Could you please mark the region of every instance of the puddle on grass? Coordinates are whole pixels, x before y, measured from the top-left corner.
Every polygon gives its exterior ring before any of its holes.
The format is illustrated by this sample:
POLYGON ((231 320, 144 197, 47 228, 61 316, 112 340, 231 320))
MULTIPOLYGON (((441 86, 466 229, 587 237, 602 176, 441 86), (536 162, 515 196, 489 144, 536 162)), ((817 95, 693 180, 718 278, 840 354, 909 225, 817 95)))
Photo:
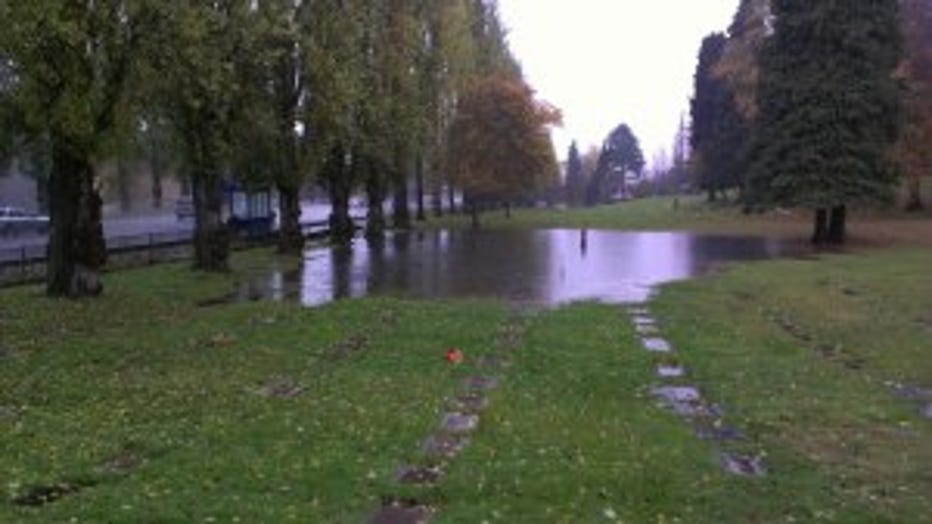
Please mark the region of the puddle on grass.
POLYGON ((500 298, 511 302, 556 306, 576 301, 598 300, 610 303, 643 303, 658 285, 707 273, 724 263, 794 256, 813 252, 807 244, 776 239, 670 233, 648 233, 605 231, 588 231, 586 249, 580 249, 580 230, 468 230, 390 233, 385 241, 371 244, 358 238, 350 247, 314 247, 306 252, 303 267, 296 272, 274 267, 256 272, 239 286, 232 300, 247 301, 258 297, 280 301, 294 301, 309 306, 318 306, 335 300, 376 295, 403 296, 415 298, 500 298))
POLYGON ((921 412, 924 417, 928 419, 932 420, 932 403, 927 403, 923 408, 921 412))

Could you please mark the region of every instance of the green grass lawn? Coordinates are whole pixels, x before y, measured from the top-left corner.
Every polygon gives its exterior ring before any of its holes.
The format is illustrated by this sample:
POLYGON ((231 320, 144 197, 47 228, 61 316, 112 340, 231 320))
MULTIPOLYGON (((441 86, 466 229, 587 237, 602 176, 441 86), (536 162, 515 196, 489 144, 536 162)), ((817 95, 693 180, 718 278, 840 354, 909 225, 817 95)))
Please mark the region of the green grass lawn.
POLYGON ((409 497, 439 507, 436 522, 922 522, 932 511, 932 422, 921 418, 916 402, 896 397, 887 382, 931 386, 932 252, 898 251, 831 257, 821 261, 777 261, 740 266, 703 279, 666 286, 651 306, 690 372, 686 381, 727 410, 726 420, 748 434, 740 449, 766 453, 769 476, 757 480, 723 473, 716 444, 697 439, 687 423, 657 405, 649 393, 656 360, 640 347, 622 307, 590 304, 520 314, 497 302, 438 302, 371 299, 342 302, 318 309, 262 302, 198 308, 197 303, 227 293, 237 274, 270 264, 291 264, 262 251, 237 254, 234 275, 198 276, 179 264, 108 274, 106 296, 93 302, 47 301, 34 286, 0 291, 0 484, 6 491, 0 522, 363 522, 386 497, 409 497), (481 354, 498 351, 500 330, 511 322, 523 326, 523 336, 504 355, 507 362, 470 446, 450 464, 445 480, 431 488, 400 487, 394 479, 399 466, 424 462, 418 443, 439 425, 444 399, 457 393, 481 354), (85 488, 39 508, 20 507, 10 502, 32 487, 62 482, 85 488), (464 349, 467 364, 453 367, 442 356, 451 345, 464 349), (261 395, 276 385, 287 399, 261 395))
MULTIPOLYGON (((811 232, 811 213, 804 210, 784 210, 747 215, 733 202, 708 203, 703 196, 691 195, 677 198, 667 197, 640 199, 590 208, 546 209, 514 209, 511 218, 507 218, 503 210, 485 212, 480 216, 481 227, 492 229, 562 228, 579 229, 584 228, 599 229, 654 231, 682 231, 734 235, 761 235, 800 238, 808 238, 811 232)), ((862 210, 853 211, 849 232, 855 245, 932 245, 932 215, 929 211, 909 214, 894 209, 884 210, 862 210)), ((426 228, 462 228, 472 226, 469 217, 460 215, 432 218, 420 226, 426 228)))

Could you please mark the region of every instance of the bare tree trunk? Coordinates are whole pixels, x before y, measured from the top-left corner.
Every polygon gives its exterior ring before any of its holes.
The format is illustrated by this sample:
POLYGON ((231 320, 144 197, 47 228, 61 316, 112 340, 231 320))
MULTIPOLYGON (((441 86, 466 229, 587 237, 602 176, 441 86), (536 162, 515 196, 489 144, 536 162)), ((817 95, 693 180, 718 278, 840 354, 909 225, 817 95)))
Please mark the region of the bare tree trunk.
POLYGON ((431 191, 431 202, 432 212, 433 216, 438 217, 438 218, 443 216, 443 202, 442 189, 438 183, 431 191))
POLYGON ((418 154, 416 162, 416 203, 417 207, 416 214, 416 220, 422 222, 426 220, 425 205, 425 185, 424 160, 421 154, 418 154))
POLYGON ((300 196, 300 188, 292 185, 284 184, 278 184, 279 200, 280 228, 278 242, 278 252, 284 254, 302 254, 304 249, 304 237, 301 230, 300 219, 301 215, 300 196))
POLYGON ((330 160, 325 168, 325 177, 331 205, 331 214, 329 220, 331 243, 337 245, 350 243, 355 234, 355 226, 349 212, 349 202, 351 195, 353 183, 351 173, 346 164, 345 151, 342 146, 336 146, 332 152, 330 160))
POLYGON ((96 190, 94 172, 88 155, 73 151, 63 143, 57 143, 53 140, 53 156, 48 198, 51 224, 48 248, 48 259, 46 291, 49 296, 76 298, 99 295, 103 290, 98 273, 106 261, 106 249, 101 218, 101 200, 96 190))
POLYGON ((815 210, 813 229, 813 234, 811 240, 812 244, 819 245, 823 244, 827 241, 828 233, 828 211, 823 208, 815 210))
POLYGON ((470 212, 472 229, 476 230, 480 228, 479 211, 478 204, 474 198, 469 198, 467 204, 470 212))
POLYGON ((192 180, 193 197, 196 219, 194 242, 195 252, 194 269, 213 272, 221 272, 229 270, 230 234, 227 226, 223 221, 222 213, 223 201, 222 179, 219 169, 215 165, 201 167, 193 173, 192 180))
POLYGON ((162 183, 164 166, 162 161, 161 154, 156 148, 153 148, 150 157, 151 183, 151 192, 153 209, 162 209, 163 191, 163 187, 162 183))
POLYGON ((830 216, 827 237, 828 242, 834 244, 844 244, 846 237, 847 209, 845 205, 840 205, 832 208, 830 216))
POLYGON ((924 204, 921 197, 921 177, 917 175, 909 175, 907 180, 908 198, 905 210, 910 212, 919 211, 924 209, 924 204))
POLYGON ((448 183, 447 188, 448 209, 448 213, 452 215, 457 213, 456 203, 455 198, 455 189, 453 185, 448 183))
POLYGON ((408 195, 408 184, 407 177, 401 175, 396 179, 393 202, 393 227, 402 230, 411 228, 411 222, 408 195))
POLYGON ((364 164, 365 170, 366 189, 367 199, 367 213, 366 238, 371 241, 376 241, 384 239, 386 224, 383 205, 385 200, 386 193, 385 180, 371 159, 367 159, 364 164))

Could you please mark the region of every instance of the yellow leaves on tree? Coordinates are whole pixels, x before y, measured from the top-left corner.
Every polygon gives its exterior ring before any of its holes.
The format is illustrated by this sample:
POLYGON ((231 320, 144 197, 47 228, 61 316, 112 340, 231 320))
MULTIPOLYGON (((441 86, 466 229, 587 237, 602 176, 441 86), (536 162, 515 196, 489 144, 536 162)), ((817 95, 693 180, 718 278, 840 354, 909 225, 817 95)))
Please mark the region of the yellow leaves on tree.
POLYGON ((907 0, 902 3, 904 14, 904 32, 906 47, 906 57, 899 70, 900 76, 904 79, 908 89, 905 102, 906 112, 906 124, 896 149, 897 158, 906 173, 909 196, 908 208, 913 209, 922 208, 920 185, 921 178, 932 171, 932 7, 927 0, 907 0))
POLYGON ((554 183, 558 177, 558 167, 550 135, 551 126, 560 124, 561 116, 559 111, 545 102, 535 100, 533 90, 523 80, 499 76, 480 79, 464 91, 458 103, 456 116, 450 129, 448 144, 448 156, 451 181, 463 189, 469 200, 496 199, 508 200, 554 183))

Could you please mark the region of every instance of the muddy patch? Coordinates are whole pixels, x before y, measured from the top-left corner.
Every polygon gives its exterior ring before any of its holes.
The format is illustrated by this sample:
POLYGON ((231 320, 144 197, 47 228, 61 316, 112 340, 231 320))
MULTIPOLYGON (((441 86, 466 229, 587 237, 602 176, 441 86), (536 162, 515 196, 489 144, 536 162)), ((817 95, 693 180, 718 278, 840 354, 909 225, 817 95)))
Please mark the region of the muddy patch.
POLYGON ((41 486, 33 486, 28 488, 22 493, 14 497, 12 501, 14 505, 28 507, 38 507, 53 503, 65 497, 76 494, 83 490, 94 486, 93 482, 61 482, 56 484, 41 486))
POLYGON ((282 399, 293 399, 299 397, 304 391, 304 387, 292 378, 286 377, 273 377, 253 391, 254 393, 265 398, 282 399))
POLYGON ((721 459, 722 465, 726 471, 732 474, 747 477, 762 477, 767 474, 767 470, 763 462, 763 457, 757 456, 751 456, 728 453, 721 453, 721 459))
POLYGON ((340 361, 345 360, 357 354, 364 352, 370 345, 370 340, 368 336, 356 334, 348 337, 328 348, 325 354, 325 358, 330 361, 340 361))
POLYGON ((141 454, 131 451, 124 451, 107 459, 99 465, 97 469, 100 474, 111 476, 125 476, 132 473, 141 467, 144 463, 145 459, 141 454))
POLYGON ((404 466, 399 469, 397 477, 398 482, 404 485, 432 486, 439 483, 444 478, 444 472, 440 467, 432 466, 404 466))
POLYGON ((417 500, 403 499, 404 500, 387 498, 383 502, 381 507, 368 521, 369 524, 426 524, 435 512, 435 509, 429 506, 421 504, 417 500))
POLYGON ((238 293, 234 292, 231 292, 224 295, 213 297, 199 301, 195 303, 196 307, 201 308, 212 308, 230 305, 239 301, 238 293))

